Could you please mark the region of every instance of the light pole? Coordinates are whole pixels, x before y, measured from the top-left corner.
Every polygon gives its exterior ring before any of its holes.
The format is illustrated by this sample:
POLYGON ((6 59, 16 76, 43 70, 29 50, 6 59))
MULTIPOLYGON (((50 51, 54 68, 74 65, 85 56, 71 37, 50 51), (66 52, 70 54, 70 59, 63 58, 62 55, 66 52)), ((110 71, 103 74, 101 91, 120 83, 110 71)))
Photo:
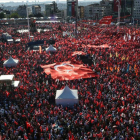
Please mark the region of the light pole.
POLYGON ((121 9, 120 0, 118 0, 118 15, 117 24, 118 22, 117 27, 117 32, 119 32, 120 19, 120 11, 121 9))
POLYGON ((29 38, 30 40, 30 32, 29 21, 28 8, 27 3, 26 5, 27 17, 28 26, 28 30, 29 38))
POLYGON ((77 38, 77 24, 78 12, 78 0, 76 0, 76 16, 75 29, 75 38, 77 38))

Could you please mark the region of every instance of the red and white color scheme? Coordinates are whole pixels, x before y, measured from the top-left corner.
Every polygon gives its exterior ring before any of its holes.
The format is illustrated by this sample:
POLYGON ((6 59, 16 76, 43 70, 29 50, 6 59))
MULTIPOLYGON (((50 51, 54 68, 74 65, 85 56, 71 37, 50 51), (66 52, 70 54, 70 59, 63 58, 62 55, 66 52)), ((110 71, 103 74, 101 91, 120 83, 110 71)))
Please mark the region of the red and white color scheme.
POLYGON ((112 16, 106 16, 102 18, 99 22, 99 24, 110 24, 112 21, 112 16))
POLYGON ((74 51, 72 54, 72 56, 79 55, 85 55, 87 54, 82 51, 74 51))
POLYGON ((108 44, 98 45, 92 45, 88 44, 86 47, 86 45, 82 45, 83 48, 87 48, 85 47, 92 48, 110 48, 108 44))
POLYGON ((96 77, 97 75, 90 69, 86 67, 81 64, 82 65, 76 64, 71 64, 71 62, 70 61, 66 61, 64 62, 56 63, 42 66, 41 64, 41 66, 44 70, 44 71, 47 75, 50 74, 52 75, 50 76, 54 79, 65 80, 72 80, 76 79, 87 78, 96 77))

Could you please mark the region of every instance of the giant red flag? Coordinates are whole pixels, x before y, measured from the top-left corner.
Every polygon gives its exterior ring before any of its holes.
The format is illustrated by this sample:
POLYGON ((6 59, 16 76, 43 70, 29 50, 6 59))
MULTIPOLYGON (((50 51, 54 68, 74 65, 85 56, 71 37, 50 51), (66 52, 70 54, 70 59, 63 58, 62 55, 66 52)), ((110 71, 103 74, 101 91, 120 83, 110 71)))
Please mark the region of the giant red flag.
POLYGON ((47 75, 50 74, 52 75, 50 76, 54 79, 65 80, 72 80, 76 79, 87 78, 95 77, 98 75, 96 74, 90 69, 82 65, 77 64, 73 64, 69 61, 67 61, 65 62, 55 63, 47 65, 41 66, 44 70, 44 71, 47 75))

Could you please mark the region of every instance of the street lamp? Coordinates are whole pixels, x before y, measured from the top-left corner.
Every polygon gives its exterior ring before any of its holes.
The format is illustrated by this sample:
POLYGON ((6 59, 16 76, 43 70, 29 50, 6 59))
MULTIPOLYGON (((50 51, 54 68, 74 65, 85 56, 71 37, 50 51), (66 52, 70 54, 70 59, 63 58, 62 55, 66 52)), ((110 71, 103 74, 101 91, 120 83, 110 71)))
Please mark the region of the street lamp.
POLYGON ((118 21, 117 28, 117 32, 119 32, 119 28, 120 20, 120 15, 121 9, 120 0, 116 1, 118 2, 118 16, 117 23, 118 21))
POLYGON ((77 24, 78 12, 78 0, 76 0, 76 16, 75 29, 75 38, 77 38, 77 24))
POLYGON ((27 16, 28 28, 29 38, 30 40, 30 29, 29 24, 29 20, 28 7, 26 3, 26 5, 27 16))

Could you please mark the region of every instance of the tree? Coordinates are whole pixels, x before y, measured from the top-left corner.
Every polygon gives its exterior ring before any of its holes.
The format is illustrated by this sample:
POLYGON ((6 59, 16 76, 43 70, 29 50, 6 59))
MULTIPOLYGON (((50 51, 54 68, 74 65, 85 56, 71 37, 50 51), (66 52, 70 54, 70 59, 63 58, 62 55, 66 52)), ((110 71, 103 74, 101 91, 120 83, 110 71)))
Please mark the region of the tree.
POLYGON ((0 19, 5 18, 5 14, 3 12, 1 13, 0 14, 0 19))
POLYGON ((13 12, 10 16, 10 18, 20 18, 20 17, 16 11, 14 14, 13 12))

